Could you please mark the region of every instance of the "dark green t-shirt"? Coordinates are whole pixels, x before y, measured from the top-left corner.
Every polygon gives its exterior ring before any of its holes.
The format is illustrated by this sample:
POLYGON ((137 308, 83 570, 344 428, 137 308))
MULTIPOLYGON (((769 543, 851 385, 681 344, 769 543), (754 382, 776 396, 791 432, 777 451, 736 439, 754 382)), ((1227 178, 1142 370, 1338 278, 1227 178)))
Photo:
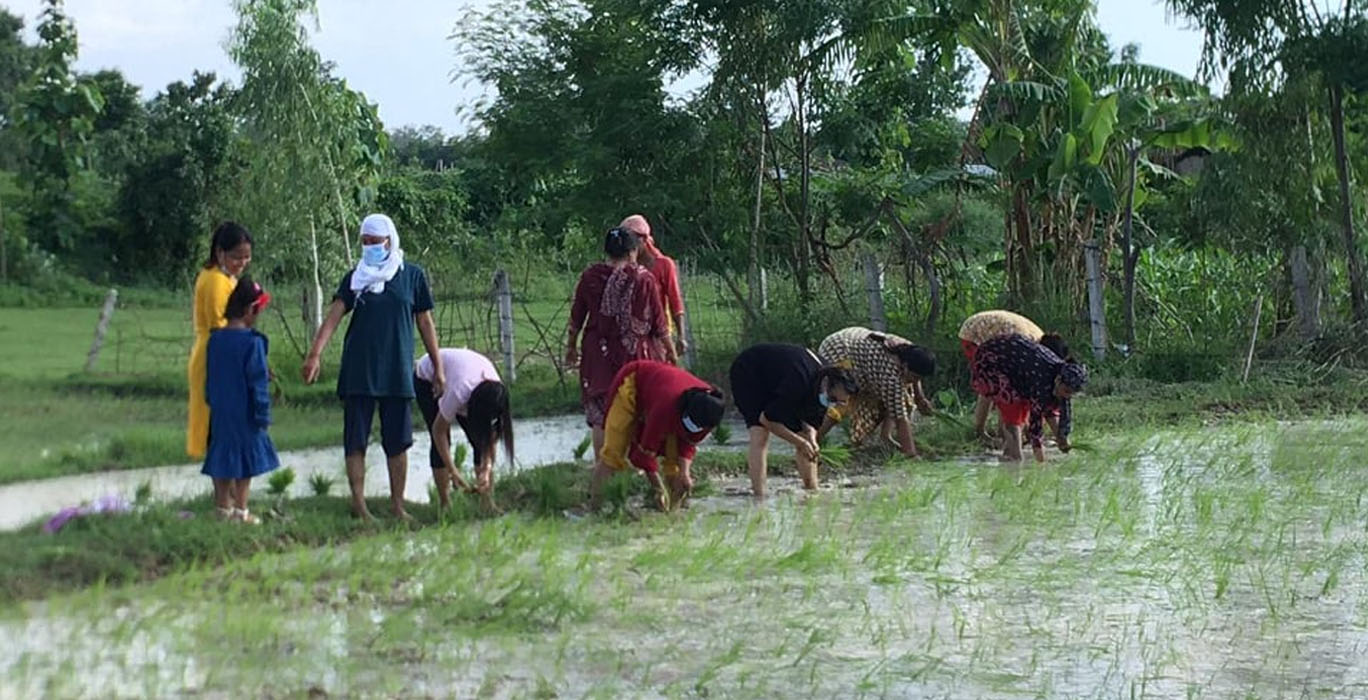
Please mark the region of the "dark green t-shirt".
POLYGON ((344 275, 333 298, 342 301, 352 316, 346 332, 337 387, 339 397, 356 396, 413 398, 414 315, 433 309, 432 295, 422 267, 406 262, 380 293, 364 292, 357 294, 351 290, 352 271, 344 275))

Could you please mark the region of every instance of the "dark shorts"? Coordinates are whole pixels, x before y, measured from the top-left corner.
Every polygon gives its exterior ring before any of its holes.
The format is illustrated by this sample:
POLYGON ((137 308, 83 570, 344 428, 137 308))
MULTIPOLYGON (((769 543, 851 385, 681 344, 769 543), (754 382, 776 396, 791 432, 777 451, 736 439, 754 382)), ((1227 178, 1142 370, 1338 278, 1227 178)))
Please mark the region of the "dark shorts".
POLYGON ((746 367, 734 364, 731 368, 729 374, 733 402, 748 428, 761 426, 760 419, 764 409, 770 400, 768 392, 758 385, 746 367))
MULTIPOLYGON (((432 391, 432 383, 415 375, 413 379, 416 395, 416 400, 430 436, 433 430, 433 424, 438 414, 438 407, 437 400, 432 391)), ((475 446, 470 437, 467 417, 459 415, 455 418, 465 434, 467 440, 473 447, 474 464, 480 464, 484 456, 483 446, 475 446)), ((439 454, 435 441, 430 441, 429 458, 430 466, 434 471, 444 469, 444 464, 439 454)), ((450 444, 450 434, 448 430, 448 444, 450 444)), ((459 469, 461 465, 454 465, 459 469)))
POLYGON ((344 398, 344 451, 346 455, 364 454, 369 442, 374 414, 379 410, 381 429, 381 444, 387 457, 395 457, 405 452, 412 444, 411 398, 349 396, 344 398))

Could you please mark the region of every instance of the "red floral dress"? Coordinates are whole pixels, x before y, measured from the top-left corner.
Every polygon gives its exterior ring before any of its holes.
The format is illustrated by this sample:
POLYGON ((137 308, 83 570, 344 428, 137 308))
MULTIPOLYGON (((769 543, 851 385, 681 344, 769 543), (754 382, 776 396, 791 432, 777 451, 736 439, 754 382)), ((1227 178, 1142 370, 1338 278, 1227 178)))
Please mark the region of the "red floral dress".
POLYGON ((634 263, 616 267, 607 263, 596 263, 583 272, 577 285, 571 310, 570 329, 576 333, 583 329, 580 358, 581 400, 588 425, 602 428, 606 412, 606 400, 614 378, 621 367, 633 360, 651 360, 664 361, 666 357, 665 341, 669 334, 661 297, 655 278, 646 268, 634 263))
POLYGON ((1071 431, 1071 401, 1055 396, 1055 381, 1066 362, 1036 341, 1018 334, 989 339, 979 346, 972 364, 972 386, 976 393, 993 401, 1006 425, 1024 425, 1029 419, 1028 434, 1032 447, 1043 445, 1043 416, 1058 410, 1060 437, 1067 437, 1071 431))

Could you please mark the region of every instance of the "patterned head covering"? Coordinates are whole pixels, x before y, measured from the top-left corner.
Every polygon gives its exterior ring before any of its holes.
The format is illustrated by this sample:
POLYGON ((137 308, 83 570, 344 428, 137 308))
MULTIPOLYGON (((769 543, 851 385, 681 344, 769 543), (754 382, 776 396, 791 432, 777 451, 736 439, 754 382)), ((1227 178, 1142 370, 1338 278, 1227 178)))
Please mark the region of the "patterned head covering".
POLYGON ((1063 384, 1073 391, 1078 392, 1086 385, 1089 375, 1087 368, 1083 365, 1073 362, 1068 362, 1061 366, 1059 373, 1059 377, 1063 384))

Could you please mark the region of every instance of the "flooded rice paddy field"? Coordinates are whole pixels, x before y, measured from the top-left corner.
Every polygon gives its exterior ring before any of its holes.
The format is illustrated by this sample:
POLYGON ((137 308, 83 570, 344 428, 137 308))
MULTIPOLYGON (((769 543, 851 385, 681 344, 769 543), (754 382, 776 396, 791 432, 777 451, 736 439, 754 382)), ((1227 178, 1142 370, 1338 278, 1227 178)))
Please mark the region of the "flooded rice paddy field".
POLYGON ((0 622, 0 697, 137 696, 736 697, 1368 697, 1368 581, 1365 574, 1365 422, 1277 425, 1140 436, 1033 468, 944 462, 899 467, 864 488, 830 488, 808 498, 789 489, 758 508, 726 486, 685 513, 630 521, 572 521, 512 516, 414 533, 385 534, 341 546, 258 557, 129 588, 85 591, 7 610, 0 622))

